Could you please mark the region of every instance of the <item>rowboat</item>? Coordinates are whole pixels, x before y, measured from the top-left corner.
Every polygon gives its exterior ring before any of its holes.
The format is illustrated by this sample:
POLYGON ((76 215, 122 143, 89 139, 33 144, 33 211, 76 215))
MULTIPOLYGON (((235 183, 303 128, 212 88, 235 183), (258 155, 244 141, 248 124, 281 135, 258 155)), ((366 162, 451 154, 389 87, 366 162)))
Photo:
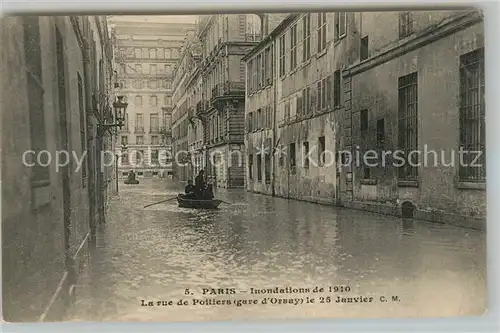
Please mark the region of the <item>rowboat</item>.
POLYGON ((217 209, 218 207, 222 202, 223 201, 215 199, 209 200, 189 199, 184 196, 183 194, 179 194, 177 197, 178 205, 179 207, 184 208, 209 209, 217 209))
POLYGON ((135 185, 139 184, 139 181, 137 180, 128 180, 128 179, 124 181, 124 184, 131 185, 135 185))

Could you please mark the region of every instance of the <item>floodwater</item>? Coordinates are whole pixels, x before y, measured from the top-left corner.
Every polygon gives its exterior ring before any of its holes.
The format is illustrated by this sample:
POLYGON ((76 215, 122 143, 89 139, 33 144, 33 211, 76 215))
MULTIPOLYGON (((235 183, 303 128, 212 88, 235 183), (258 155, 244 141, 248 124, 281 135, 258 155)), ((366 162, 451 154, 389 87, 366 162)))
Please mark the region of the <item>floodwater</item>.
POLYGON ((215 196, 229 202, 212 211, 177 208, 176 200, 145 208, 147 204, 175 196, 180 187, 172 181, 144 180, 137 186, 121 186, 119 196, 112 199, 106 225, 100 228, 90 267, 78 281, 76 304, 67 316, 69 321, 209 321, 298 318, 406 317, 482 315, 485 311, 487 302, 486 279, 486 241, 484 233, 452 226, 404 220, 396 218, 249 193, 242 190, 217 190, 215 196), (276 287, 283 289, 289 287, 288 293, 252 293, 251 290, 272 289, 276 287), (224 294, 203 294, 203 289, 223 289, 224 294), (344 297, 346 302, 336 302, 339 296, 344 297))

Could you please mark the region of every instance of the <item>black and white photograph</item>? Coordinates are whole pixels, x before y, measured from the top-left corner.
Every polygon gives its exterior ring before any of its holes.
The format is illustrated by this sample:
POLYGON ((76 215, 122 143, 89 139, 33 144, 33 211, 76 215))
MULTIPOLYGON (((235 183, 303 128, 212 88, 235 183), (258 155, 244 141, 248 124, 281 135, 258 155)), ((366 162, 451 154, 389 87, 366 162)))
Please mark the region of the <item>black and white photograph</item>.
POLYGON ((2 114, 2 313, 4 322, 208 322, 293 319, 414 318, 483 316, 488 310, 486 243, 486 172, 485 33, 483 13, 474 7, 451 10, 288 12, 223 13, 179 15, 14 15, 1 18, 2 114))

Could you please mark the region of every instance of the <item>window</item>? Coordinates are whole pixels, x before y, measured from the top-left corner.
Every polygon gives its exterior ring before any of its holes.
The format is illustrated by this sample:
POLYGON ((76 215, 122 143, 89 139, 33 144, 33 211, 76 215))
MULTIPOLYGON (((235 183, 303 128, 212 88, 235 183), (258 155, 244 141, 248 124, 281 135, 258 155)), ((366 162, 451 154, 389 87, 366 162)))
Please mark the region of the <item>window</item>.
POLYGON ((485 157, 485 94, 484 59, 484 48, 481 48, 460 57, 460 97, 459 123, 460 131, 459 139, 461 152, 463 162, 460 163, 459 178, 462 181, 471 181, 482 182, 486 180, 485 157))
POLYGON ((302 92, 302 104, 301 109, 304 114, 310 114, 312 111, 310 103, 311 103, 310 94, 310 87, 306 87, 302 92))
POLYGON ((308 167, 309 169, 309 143, 307 142, 303 142, 303 167, 307 169, 308 167))
POLYGON ((253 180, 253 156, 251 153, 248 158, 249 158, 248 169, 249 179, 252 180, 253 180))
POLYGON ((121 145, 128 145, 128 136, 121 136, 121 145))
POLYGON ((149 83, 149 88, 152 89, 157 89, 157 80, 150 80, 149 83))
POLYGON ((135 98, 135 105, 138 106, 142 106, 142 96, 137 95, 135 98))
POLYGON ((341 12, 337 12, 339 13, 335 13, 335 40, 339 40, 340 39, 346 35, 346 31, 347 19, 346 17, 347 13, 341 12))
MULTIPOLYGON (((83 81, 79 73, 77 73, 78 83, 78 101, 79 105, 80 127, 80 135, 82 155, 87 150, 86 137, 86 119, 84 107, 84 102, 83 81)), ((82 186, 85 186, 85 181, 87 174, 87 167, 86 163, 82 163, 82 186)))
POLYGON ((412 13, 410 12, 402 12, 400 13, 399 14, 399 38, 403 38, 409 35, 413 32, 413 22, 412 13))
POLYGON ((257 60, 256 65, 255 71, 256 73, 256 88, 258 89, 262 88, 262 54, 258 54, 256 60, 257 60))
POLYGON ((255 129, 261 129, 262 127, 262 113, 261 109, 258 109, 257 112, 257 128, 255 129))
POLYGON ((169 59, 172 58, 171 55, 171 50, 169 49, 165 49, 165 59, 169 59))
POLYGON ((257 175, 257 180, 258 182, 262 182, 262 158, 261 154, 257 154, 257 171, 256 169, 257 175))
POLYGON ((286 51, 286 42, 285 35, 284 35, 280 37, 279 42, 279 52, 280 50, 279 59, 279 67, 280 65, 279 72, 280 76, 284 76, 286 73, 286 67, 285 69, 286 63, 285 53, 286 51))
POLYGON ((142 65, 140 64, 136 64, 135 67, 135 71, 140 74, 141 72, 142 74, 142 65))
POLYGON ((150 128, 151 132, 158 132, 159 130, 159 115, 156 113, 150 115, 150 128))
POLYGON ((268 47, 265 51, 265 55, 266 63, 265 70, 266 84, 272 84, 273 72, 273 55, 271 47, 268 47))
POLYGON ((361 38, 360 45, 360 60, 362 61, 368 59, 369 55, 368 48, 368 36, 364 36, 366 37, 361 38))
POLYGON ((121 154, 121 165, 128 165, 129 163, 129 159, 128 152, 127 154, 126 152, 121 154))
POLYGON ((142 50, 140 48, 136 48, 135 50, 134 48, 135 58, 142 58, 142 50))
POLYGON ((246 75, 247 83, 246 83, 248 91, 248 96, 250 96, 254 91, 252 84, 253 68, 253 59, 250 59, 247 65, 247 70, 246 75))
POLYGON ((165 96, 164 99, 164 103, 166 106, 170 106, 171 104, 171 97, 169 96, 165 96))
POLYGON ((137 151, 136 152, 136 164, 142 164, 143 160, 144 152, 143 150, 139 150, 137 151))
POLYGON ((384 145, 385 139, 385 121, 382 117, 382 119, 377 120, 376 129, 377 130, 376 134, 377 146, 379 146, 380 147, 384 145))
POLYGON ((323 110, 327 108, 327 80, 326 78, 317 82, 317 87, 318 97, 316 103, 317 101, 317 110, 319 111, 323 110))
POLYGON ((153 106, 157 106, 157 96, 154 95, 150 97, 150 105, 153 106))
POLYGON ((248 120, 248 132, 252 132, 253 130, 253 121, 252 123, 253 118, 253 114, 251 111, 248 115, 247 122, 248 120))
POLYGON ((134 80, 134 89, 142 89, 142 81, 140 80, 134 80))
POLYGON ((157 73, 157 65, 155 64, 151 64, 150 67, 150 73, 154 75, 158 74, 157 73))
POLYGON ((158 163, 159 158, 159 154, 158 150, 152 150, 151 153, 151 163, 156 164, 158 163))
POLYGON ((254 90, 255 92, 258 88, 258 67, 259 63, 258 62, 258 57, 254 58, 254 67, 252 70, 252 87, 254 90))
POLYGON ((156 49, 150 49, 149 52, 149 58, 151 59, 155 59, 157 58, 157 54, 156 49))
POLYGON ((418 101, 417 95, 418 91, 417 81, 418 79, 417 72, 398 78, 398 102, 399 108, 398 112, 399 132, 399 139, 398 137, 399 148, 404 154, 405 161, 403 166, 399 167, 398 175, 400 180, 416 180, 418 176, 418 154, 409 154, 418 149, 418 132, 417 123, 418 101))
POLYGON ((360 131, 363 132, 368 130, 368 110, 364 109, 366 110, 361 110, 360 115, 360 131))
POLYGON ((295 142, 293 142, 289 144, 289 165, 292 172, 293 175, 295 173, 296 161, 296 155, 295 146, 295 142))
POLYGON ((297 26, 295 23, 295 25, 291 27, 290 34, 290 41, 291 45, 290 56, 290 70, 293 71, 297 66, 297 26))
POLYGON ((318 18, 317 39, 317 52, 319 53, 326 49, 326 34, 327 30, 326 21, 326 13, 318 13, 318 18))
MULTIPOLYGON (((31 149, 38 153, 47 148, 46 141, 44 106, 43 103, 42 70, 40 37, 39 18, 34 16, 23 17, 24 41, 24 49, 26 65, 27 88, 29 108, 30 136, 30 141, 31 149)), ((50 181, 50 176, 49 169, 40 165, 41 164, 47 165, 48 159, 47 154, 40 154, 41 161, 32 168, 32 185, 36 187, 48 185, 50 181)))
POLYGON ((341 102, 341 74, 340 70, 336 70, 334 73, 334 81, 333 85, 334 91, 333 100, 335 108, 336 107, 340 106, 341 102))
POLYGON ((136 132, 140 132, 144 131, 143 114, 139 113, 137 113, 136 116, 136 121, 135 128, 136 132))
POLYGON ((323 166, 325 163, 325 152, 326 148, 325 143, 325 138, 326 137, 322 136, 318 138, 318 162, 319 166, 323 166))
POLYGON ((303 48, 302 61, 304 62, 310 59, 311 57, 311 49, 310 45, 311 41, 311 27, 310 20, 311 16, 310 14, 306 14, 303 18, 303 30, 302 28, 303 36, 303 48))
POLYGON ((264 161, 265 177, 265 181, 266 183, 270 183, 271 179, 271 157, 270 153, 266 153, 264 156, 264 161))
POLYGON ((145 136, 140 135, 136 136, 136 144, 141 145, 145 144, 144 143, 144 137, 145 136))
POLYGON ((285 120, 289 120, 290 118, 290 101, 286 101, 284 107, 284 118, 285 120))

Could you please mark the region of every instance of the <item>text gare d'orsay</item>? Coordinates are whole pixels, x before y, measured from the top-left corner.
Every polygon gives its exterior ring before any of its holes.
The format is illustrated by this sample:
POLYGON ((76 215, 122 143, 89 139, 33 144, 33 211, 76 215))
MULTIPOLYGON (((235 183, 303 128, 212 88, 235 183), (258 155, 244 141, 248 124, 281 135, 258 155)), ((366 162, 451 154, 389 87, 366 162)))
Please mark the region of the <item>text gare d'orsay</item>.
POLYGON ((185 289, 182 297, 177 299, 163 300, 141 300, 141 306, 234 306, 239 307, 253 305, 290 305, 297 306, 305 304, 332 304, 339 303, 343 304, 356 303, 376 303, 401 302, 399 296, 391 295, 362 295, 354 293, 351 287, 346 285, 337 285, 324 287, 316 286, 311 288, 303 287, 298 288, 288 286, 284 287, 256 288, 252 287, 247 290, 240 290, 236 288, 201 288, 196 292, 191 289, 185 289))

